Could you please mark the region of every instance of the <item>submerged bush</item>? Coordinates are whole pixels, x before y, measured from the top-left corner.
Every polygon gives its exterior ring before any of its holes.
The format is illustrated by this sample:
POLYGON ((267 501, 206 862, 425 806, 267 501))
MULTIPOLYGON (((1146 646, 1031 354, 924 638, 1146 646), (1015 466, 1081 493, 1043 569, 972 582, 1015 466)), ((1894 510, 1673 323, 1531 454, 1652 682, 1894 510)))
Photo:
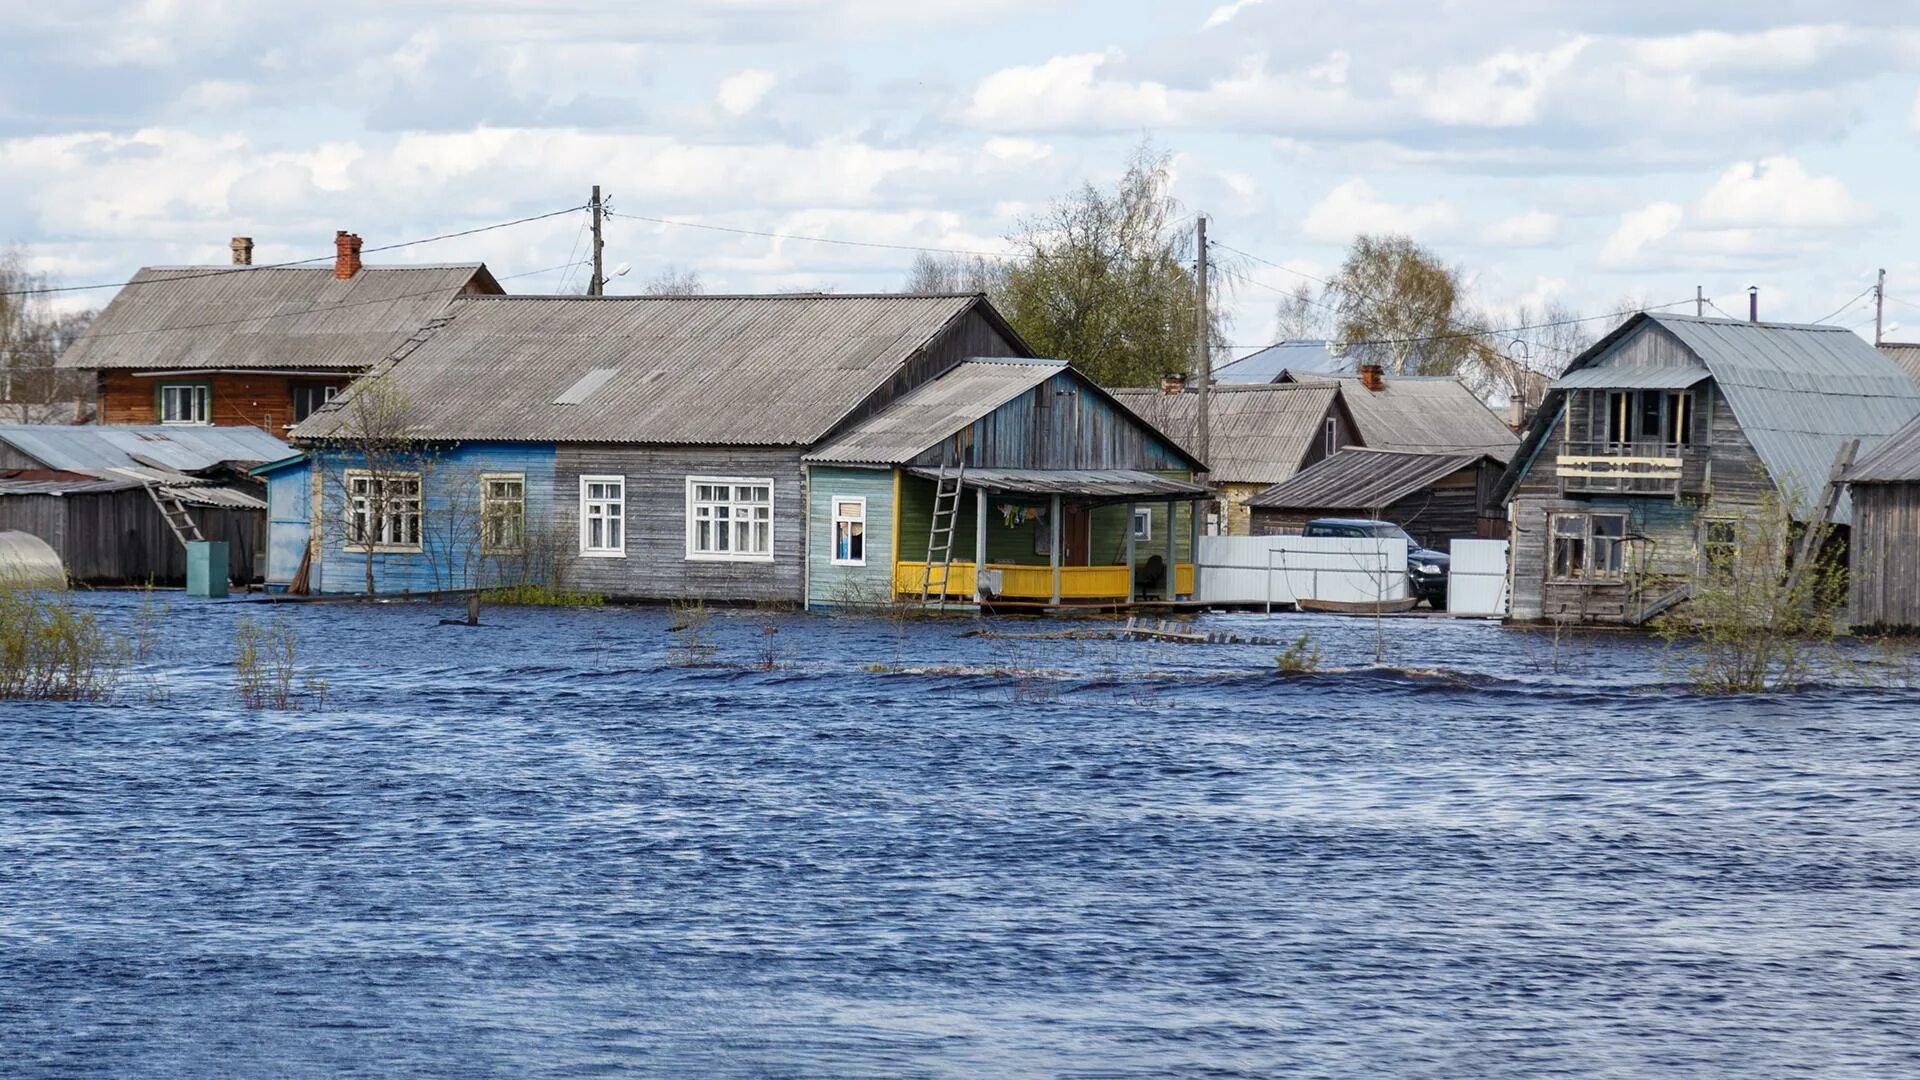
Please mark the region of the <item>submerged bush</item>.
POLYGON ((1303 633, 1285 652, 1276 657, 1279 673, 1283 675, 1299 675, 1312 673, 1318 670, 1321 659, 1321 651, 1309 634, 1303 633))
POLYGON ((98 701, 110 695, 118 679, 125 647, 123 640, 101 627, 95 614, 78 610, 69 595, 21 587, 0 579, 0 699, 98 701))
POLYGON ((291 626, 282 618, 267 624, 251 617, 242 617, 237 624, 235 666, 239 694, 244 706, 253 709, 287 709, 293 705, 297 647, 297 638, 291 626))

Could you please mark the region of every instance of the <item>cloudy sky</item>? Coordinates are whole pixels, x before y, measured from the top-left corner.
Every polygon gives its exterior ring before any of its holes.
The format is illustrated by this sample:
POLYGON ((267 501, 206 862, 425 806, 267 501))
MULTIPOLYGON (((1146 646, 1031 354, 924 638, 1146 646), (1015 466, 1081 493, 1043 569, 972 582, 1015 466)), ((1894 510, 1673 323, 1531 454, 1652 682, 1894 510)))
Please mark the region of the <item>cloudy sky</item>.
MULTIPOLYGON (((326 254, 335 228, 356 230, 374 247, 572 206, 598 181, 626 214, 804 236, 990 251, 1013 222, 1084 179, 1107 184, 1143 134, 1175 154, 1176 196, 1210 218, 1213 238, 1255 256, 1233 298, 1235 341, 1263 342, 1273 333, 1275 289, 1330 271, 1354 231, 1406 231, 1468 270, 1478 300, 1498 312, 1553 296, 1590 311, 1631 295, 1653 305, 1692 297, 1696 286, 1743 315, 1747 285, 1760 285, 1764 317, 1812 321, 1844 305, 1887 267, 1890 322, 1920 323, 1920 0, 1608 0, 1402 0, 1170 2, 1099 0, 334 0, 324 5, 233 0, 0 0, 0 241, 66 285, 122 280, 141 264, 224 262, 229 235, 254 235, 260 262, 326 254)), ((731 292, 814 286, 848 290, 897 288, 910 254, 661 225, 630 217, 610 221, 608 264, 632 266, 608 291, 633 291, 670 264, 731 292)), ((517 291, 580 290, 583 214, 393 252, 369 261, 485 261, 517 291)), ((1871 304, 1859 302, 1836 321, 1870 326, 1871 304)))

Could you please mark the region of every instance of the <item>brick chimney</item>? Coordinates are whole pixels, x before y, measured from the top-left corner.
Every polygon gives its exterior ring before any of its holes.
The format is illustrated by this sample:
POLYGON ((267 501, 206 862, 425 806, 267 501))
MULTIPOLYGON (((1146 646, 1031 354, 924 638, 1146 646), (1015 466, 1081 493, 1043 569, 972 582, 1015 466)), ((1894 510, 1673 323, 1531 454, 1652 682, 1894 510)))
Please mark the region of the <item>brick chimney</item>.
POLYGON ((338 279, 347 280, 355 276, 362 268, 361 256, 362 240, 358 235, 342 230, 336 232, 336 262, 333 275, 338 279))
POLYGON ((1187 375, 1182 372, 1170 372, 1162 375, 1160 382, 1160 389, 1163 394, 1171 395, 1182 393, 1186 385, 1187 375))
POLYGON ((252 266, 252 255, 254 244, 252 238, 236 236, 231 239, 230 246, 232 266, 252 266))
POLYGON ((1359 366, 1360 383, 1368 390, 1372 392, 1381 392, 1386 388, 1383 365, 1375 363, 1366 363, 1359 366))

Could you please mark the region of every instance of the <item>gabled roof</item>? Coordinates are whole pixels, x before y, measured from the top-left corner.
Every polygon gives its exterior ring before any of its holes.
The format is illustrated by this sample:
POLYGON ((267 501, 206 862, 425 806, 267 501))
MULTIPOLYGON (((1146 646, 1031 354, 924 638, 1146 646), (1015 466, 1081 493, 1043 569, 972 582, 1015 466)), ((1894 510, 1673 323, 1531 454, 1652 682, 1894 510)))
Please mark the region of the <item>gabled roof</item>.
MULTIPOLYGON (((1213 482, 1275 484, 1295 474, 1317 440, 1324 437, 1324 422, 1330 411, 1340 407, 1338 390, 1332 385, 1311 386, 1262 384, 1210 387, 1208 475, 1213 482)), ((1199 395, 1195 389, 1169 394, 1154 388, 1112 390, 1121 404, 1159 430, 1178 446, 1191 452, 1197 425, 1199 395)))
POLYGON ((1331 374, 1351 368, 1349 359, 1334 353, 1330 344, 1322 341, 1283 341, 1219 366, 1212 373, 1216 384, 1260 384, 1278 381, 1283 372, 1290 370, 1312 373, 1331 374))
POLYGON ((362 380, 294 429, 297 439, 324 439, 346 429, 354 402, 361 393, 386 392, 407 403, 414 435, 425 439, 728 445, 813 445, 896 378, 908 360, 957 321, 978 311, 1018 350, 1026 348, 979 294, 783 294, 744 296, 622 297, 475 296, 456 299, 442 319, 401 348, 374 380, 362 380))
POLYGON ((1247 505, 1254 507, 1321 510, 1342 509, 1377 511, 1433 483, 1480 462, 1498 460, 1484 453, 1446 454, 1424 454, 1348 446, 1306 468, 1287 481, 1247 499, 1247 505))
POLYGON ((1861 484, 1884 483, 1904 483, 1920 481, 1920 416, 1881 442, 1872 452, 1860 454, 1844 478, 1848 483, 1861 484))
POLYGON ((982 359, 966 361, 935 379, 921 385, 875 414, 805 455, 806 461, 823 463, 892 465, 906 462, 1068 368, 1064 361, 982 359))
POLYGON ((152 267, 141 269, 57 362, 61 367, 85 369, 359 371, 379 362, 466 289, 498 293, 499 287, 482 263, 426 266, 366 267, 347 280, 336 279, 332 267, 152 267))
MULTIPOLYGON (((1781 495, 1794 501, 1793 513, 1803 517, 1823 489, 1840 446, 1849 439, 1859 439, 1862 456, 1920 414, 1920 388, 1892 361, 1846 327, 1756 322, 1643 312, 1635 314, 1576 358, 1528 429, 1525 440, 1529 458, 1560 411, 1557 403, 1569 386, 1588 385, 1576 373, 1603 365, 1615 346, 1648 325, 1670 335, 1713 379, 1781 495)), ((1834 518, 1841 524, 1850 522, 1850 500, 1841 497, 1834 518)), ((1501 488, 1509 491, 1526 469, 1522 458, 1523 465, 1502 479, 1501 488)), ((1642 377, 1624 366, 1627 379, 1642 377)))
POLYGON ((48 469, 75 472, 97 472, 103 470, 162 470, 174 473, 198 473, 224 464, 253 464, 285 458, 293 452, 288 444, 254 427, 206 427, 179 425, 0 425, 0 441, 11 445, 48 469))
POLYGON ((1345 404, 1352 415, 1360 443, 1370 448, 1434 454, 1487 453, 1505 464, 1518 447, 1518 436, 1454 376, 1387 376, 1382 391, 1367 390, 1358 375, 1319 376, 1300 372, 1288 372, 1290 379, 1302 385, 1330 384, 1340 386, 1345 404))

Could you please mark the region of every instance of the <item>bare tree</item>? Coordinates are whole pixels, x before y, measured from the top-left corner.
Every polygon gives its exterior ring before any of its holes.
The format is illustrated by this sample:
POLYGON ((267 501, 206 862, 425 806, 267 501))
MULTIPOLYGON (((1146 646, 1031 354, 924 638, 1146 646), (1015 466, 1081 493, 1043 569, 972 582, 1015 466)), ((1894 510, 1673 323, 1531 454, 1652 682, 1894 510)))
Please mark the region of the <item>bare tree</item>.
POLYGON ((1474 360, 1488 358, 1494 351, 1482 340, 1489 328, 1483 315, 1467 306, 1461 271, 1404 235, 1358 235, 1326 293, 1338 313, 1337 334, 1361 363, 1376 363, 1396 374, 1453 374, 1474 360))
POLYGON ((949 294, 960 293, 985 293, 991 295, 1004 284, 1002 263, 982 256, 939 255, 923 252, 916 255, 910 266, 903 292, 912 293, 949 294))
POLYGON ((92 323, 93 311, 58 313, 51 306, 45 276, 28 271, 18 250, 0 251, 0 419, 31 423, 55 423, 86 418, 96 392, 90 373, 57 368, 56 360, 92 323))
POLYGON ((424 498, 435 461, 430 447, 415 435, 414 410, 407 396, 386 378, 374 377, 362 380, 327 408, 337 412, 337 423, 324 438, 327 452, 321 458, 324 481, 336 494, 332 513, 324 519, 344 548, 364 555, 364 587, 367 595, 375 595, 377 555, 383 551, 425 551, 424 498))
POLYGON ((1301 282, 1288 294, 1279 301, 1276 307, 1275 341, 1324 341, 1328 339, 1333 323, 1329 306, 1315 299, 1310 285, 1301 282))
POLYGON ((700 295, 706 291, 704 284, 696 270, 689 268, 683 270, 670 264, 648 282, 642 291, 642 295, 658 297, 686 297, 700 295))

